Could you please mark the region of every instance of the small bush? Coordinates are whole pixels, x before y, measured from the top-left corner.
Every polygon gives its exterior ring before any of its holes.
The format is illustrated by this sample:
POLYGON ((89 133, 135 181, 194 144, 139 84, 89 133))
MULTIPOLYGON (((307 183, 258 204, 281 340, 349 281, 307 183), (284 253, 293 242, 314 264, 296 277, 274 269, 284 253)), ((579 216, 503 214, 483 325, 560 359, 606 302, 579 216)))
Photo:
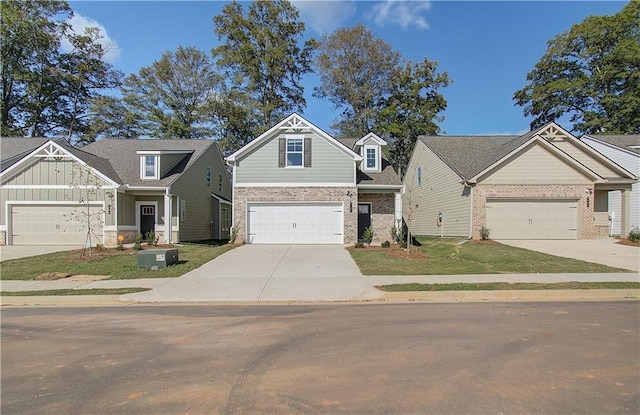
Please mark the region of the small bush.
POLYGON ((392 244, 388 241, 385 241, 380 245, 384 248, 389 248, 391 245, 392 244))
POLYGON ((365 247, 363 246, 365 246, 363 242, 358 242, 353 246, 358 249, 363 248, 365 247))
POLYGON ((633 228, 629 233, 629 234, 628 238, 631 242, 636 243, 640 242, 640 228, 633 228))
POLYGON ((145 234, 145 238, 144 238, 147 244, 147 245, 151 245, 156 246, 158 245, 159 238, 154 231, 150 231, 145 234))
POLYGON ((397 224, 396 226, 395 224, 391 231, 392 240, 397 244, 401 244, 403 242, 407 243, 406 242, 406 235, 405 228, 400 220, 396 220, 397 224))
POLYGON ((238 235, 238 231, 237 231, 239 224, 240 223, 236 223, 231 229, 230 231, 229 242, 230 244, 234 244, 236 240, 238 235))
POLYGON ((484 226, 483 225, 480 231, 480 236, 481 240, 489 240, 490 238, 490 231, 484 226))
POLYGON ((123 244, 119 243, 118 243, 116 247, 116 250, 121 251, 125 250, 124 249, 124 248, 123 244))
POLYGON ((96 245, 96 250, 99 251, 104 251, 105 249, 104 245, 103 245, 99 243, 97 244, 96 245))
POLYGON ((143 238, 142 234, 138 233, 137 233, 134 239, 134 247, 132 247, 136 250, 138 250, 142 249, 142 242, 143 238))
POLYGON ((372 243, 374 235, 373 229, 370 226, 366 228, 363 234, 363 242, 369 245, 372 243))

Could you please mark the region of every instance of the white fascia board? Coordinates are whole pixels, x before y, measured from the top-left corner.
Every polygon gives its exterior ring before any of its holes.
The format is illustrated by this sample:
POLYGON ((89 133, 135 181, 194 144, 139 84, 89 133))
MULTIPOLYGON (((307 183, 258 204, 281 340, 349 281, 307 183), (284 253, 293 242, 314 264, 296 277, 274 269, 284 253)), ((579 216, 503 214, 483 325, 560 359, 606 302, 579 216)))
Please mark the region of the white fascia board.
POLYGON ((136 186, 124 185, 125 190, 156 190, 165 192, 169 193, 169 187, 159 186, 136 186))
POLYGON ((594 180, 603 180, 605 179, 563 151, 550 143, 546 140, 538 135, 534 135, 533 137, 503 157, 485 169, 468 180, 466 181, 471 184, 475 184, 479 178, 483 176, 504 162, 512 157, 524 148, 535 142, 538 143, 575 167, 594 180))
MULTIPOLYGON (((321 129, 298 114, 294 112, 249 143, 226 158, 227 163, 233 163, 243 154, 249 151, 263 142, 271 138, 273 134, 286 127, 289 122, 298 118, 298 121, 302 121, 305 125, 300 127, 300 129, 310 130, 314 132, 320 137, 324 139, 329 143, 356 161, 361 161, 362 157, 341 144, 336 140, 321 129)), ((293 129, 296 127, 291 127, 289 128, 293 129)))
POLYGON ((176 154, 190 154, 194 152, 194 150, 138 150, 135 154, 142 155, 155 155, 176 154))
POLYGON ((394 189, 400 190, 405 186, 401 184, 397 185, 387 185, 379 184, 381 185, 371 184, 363 184, 355 186, 360 189, 379 189, 383 190, 394 189))
POLYGON ((54 146, 56 149, 82 166, 86 168, 92 173, 102 179, 110 185, 116 188, 120 186, 120 185, 98 170, 72 154, 54 141, 53 140, 49 140, 16 163, 1 173, 0 174, 0 178, 4 177, 14 170, 16 170, 27 163, 33 158, 37 156, 38 153, 48 146, 54 146))
POLYGON ((371 140, 372 140, 377 144, 381 146, 387 146, 387 142, 372 132, 371 132, 366 135, 357 141, 357 142, 354 144, 359 146, 364 145, 366 141, 371 140))
POLYGON ((218 196, 213 193, 210 193, 211 197, 215 198, 218 202, 226 204, 232 205, 232 202, 218 196))

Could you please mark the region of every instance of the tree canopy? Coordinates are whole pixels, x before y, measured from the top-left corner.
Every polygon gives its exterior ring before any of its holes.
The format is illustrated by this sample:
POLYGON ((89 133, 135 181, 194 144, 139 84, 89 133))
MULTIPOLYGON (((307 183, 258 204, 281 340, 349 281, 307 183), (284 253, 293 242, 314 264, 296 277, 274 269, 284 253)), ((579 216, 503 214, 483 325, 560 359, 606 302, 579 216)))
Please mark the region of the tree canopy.
POLYGON ((612 16, 591 16, 550 40, 546 52, 527 77, 528 85, 513 94, 516 105, 524 107, 524 115, 533 116, 532 129, 568 114, 574 130, 583 133, 640 133, 640 1, 630 1, 620 12, 612 16))
MULTIPOLYGON (((299 21, 299 11, 286 0, 259 0, 249 4, 246 11, 241 4, 235 1, 224 6, 220 14, 214 17, 214 31, 222 44, 212 50, 217 66, 224 71, 227 82, 228 97, 236 110, 244 108, 244 117, 250 117, 249 121, 260 133, 274 124, 291 111, 302 111, 306 105, 303 87, 301 83, 302 77, 311 70, 312 54, 316 44, 313 39, 302 42, 302 36, 305 29, 304 23, 299 21)), ((246 125, 240 129, 247 129, 246 125)))

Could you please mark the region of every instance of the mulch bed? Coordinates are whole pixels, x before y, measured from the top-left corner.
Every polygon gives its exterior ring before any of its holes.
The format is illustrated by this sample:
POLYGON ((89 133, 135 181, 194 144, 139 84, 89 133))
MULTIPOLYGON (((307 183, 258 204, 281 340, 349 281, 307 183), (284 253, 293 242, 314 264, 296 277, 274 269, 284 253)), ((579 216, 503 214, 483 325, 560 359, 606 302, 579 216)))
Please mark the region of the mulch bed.
POLYGON ((627 239, 622 239, 617 242, 617 244, 628 246, 631 246, 640 247, 640 241, 636 242, 635 243, 627 239))
MULTIPOLYGON (((120 250, 115 248, 103 248, 99 249, 95 247, 91 249, 91 257, 89 254, 89 249, 84 249, 84 255, 82 255, 83 250, 81 249, 70 251, 72 254, 69 259, 69 261, 76 262, 88 262, 97 260, 114 255, 133 255, 137 253, 137 250, 130 248, 125 248, 120 250)), ((163 249, 172 248, 172 245, 158 245, 156 246, 143 244, 141 250, 158 249, 163 249)))

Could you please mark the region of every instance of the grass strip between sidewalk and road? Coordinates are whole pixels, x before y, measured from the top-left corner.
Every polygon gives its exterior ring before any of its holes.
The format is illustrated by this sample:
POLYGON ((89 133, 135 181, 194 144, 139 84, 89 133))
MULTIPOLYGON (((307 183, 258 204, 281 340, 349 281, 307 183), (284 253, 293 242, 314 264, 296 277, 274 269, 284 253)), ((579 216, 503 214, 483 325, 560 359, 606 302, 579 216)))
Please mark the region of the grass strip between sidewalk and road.
POLYGON ((613 289, 640 289, 640 282, 572 282, 550 283, 521 283, 494 282, 490 283, 445 283, 435 284, 413 283, 381 285, 376 287, 381 290, 389 292, 424 291, 484 291, 507 290, 568 290, 613 289))
POLYGON ((17 291, 13 292, 9 291, 1 291, 0 296, 64 296, 87 295, 121 295, 141 292, 150 290, 150 288, 134 287, 129 287, 127 288, 106 288, 84 289, 58 289, 34 291, 17 291))

